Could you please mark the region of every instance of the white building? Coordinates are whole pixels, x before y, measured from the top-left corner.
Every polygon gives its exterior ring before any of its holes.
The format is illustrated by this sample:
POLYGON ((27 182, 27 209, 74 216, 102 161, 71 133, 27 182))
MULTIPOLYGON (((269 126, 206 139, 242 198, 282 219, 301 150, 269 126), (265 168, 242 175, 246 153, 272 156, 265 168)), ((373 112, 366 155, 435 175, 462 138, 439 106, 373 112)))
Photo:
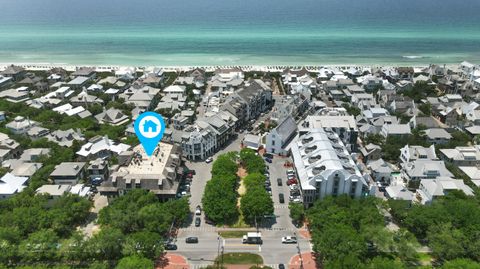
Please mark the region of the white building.
POLYGON ((297 125, 294 119, 290 116, 284 120, 276 127, 269 132, 266 136, 266 152, 273 154, 286 155, 288 151, 286 147, 295 135, 297 129, 297 125))
POLYGON ((321 199, 330 195, 334 196, 346 194, 357 198, 368 194, 368 187, 367 183, 353 160, 349 155, 347 150, 337 135, 332 131, 328 132, 321 129, 315 129, 311 131, 302 133, 292 143, 291 150, 298 178, 300 182, 304 203, 307 207, 312 205, 316 199, 321 199))
POLYGON ((6 125, 6 126, 12 133, 17 134, 26 134, 32 127, 37 126, 37 122, 27 119, 21 116, 17 116, 13 121, 7 124, 6 125))
POLYGON ((417 202, 423 204, 430 204, 435 198, 446 195, 451 191, 456 190, 461 191, 467 195, 472 196, 474 195, 473 190, 468 186, 461 180, 449 178, 437 178, 435 179, 422 179, 420 183, 419 189, 417 189, 415 197, 417 202))
POLYGON ((350 151, 355 151, 357 143, 358 131, 357 124, 354 117, 340 111, 329 111, 329 113, 322 114, 322 110, 320 113, 322 115, 308 116, 304 122, 303 127, 307 129, 323 129, 330 130, 336 133, 342 141, 350 151))
POLYGON ((118 155, 119 154, 130 149, 130 146, 126 144, 120 143, 115 142, 107 137, 96 136, 91 139, 84 145, 81 148, 76 154, 80 156, 81 159, 107 158, 114 154, 118 155))
POLYGON ((0 178, 0 200, 6 199, 20 192, 26 187, 25 185, 28 179, 28 177, 17 177, 10 173, 6 173, 3 177, 0 178))

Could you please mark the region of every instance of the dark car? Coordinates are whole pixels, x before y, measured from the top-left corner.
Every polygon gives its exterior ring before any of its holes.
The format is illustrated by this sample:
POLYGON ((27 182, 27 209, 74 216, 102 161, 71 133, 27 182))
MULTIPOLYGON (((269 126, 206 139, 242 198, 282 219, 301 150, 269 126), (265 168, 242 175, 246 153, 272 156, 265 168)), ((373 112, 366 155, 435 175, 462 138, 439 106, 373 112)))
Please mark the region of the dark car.
POLYGON ((273 159, 273 155, 269 153, 265 153, 263 156, 270 159, 273 159))
POLYGON ((278 269, 285 269, 285 265, 283 264, 279 264, 278 267, 278 269))
POLYGON ((200 226, 201 222, 201 221, 200 217, 196 217, 195 220, 195 226, 198 227, 200 226))
POLYGON ((168 250, 177 250, 177 245, 173 243, 168 243, 165 245, 165 249, 168 250))
POLYGON ((198 238, 196 237, 187 237, 186 239, 186 243, 198 243, 198 238))
POLYGON ((265 158, 265 161, 269 163, 272 163, 272 159, 270 158, 265 158))
POLYGON ((284 203, 285 202, 284 198, 284 194, 282 193, 280 193, 279 196, 279 201, 280 203, 284 203))
POLYGON ((277 178, 277 184, 278 186, 282 186, 283 185, 282 180, 281 178, 277 178))

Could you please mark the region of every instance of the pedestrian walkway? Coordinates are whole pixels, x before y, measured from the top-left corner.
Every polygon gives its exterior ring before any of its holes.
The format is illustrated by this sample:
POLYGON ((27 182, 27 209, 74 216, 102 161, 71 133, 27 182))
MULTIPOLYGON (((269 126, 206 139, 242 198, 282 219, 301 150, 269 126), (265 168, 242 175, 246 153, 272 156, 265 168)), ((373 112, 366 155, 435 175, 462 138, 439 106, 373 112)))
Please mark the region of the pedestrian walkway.
POLYGON ((177 254, 168 253, 158 259, 155 266, 156 269, 190 269, 190 267, 186 259, 182 256, 177 254))
POLYGON ((301 254, 301 256, 297 254, 298 255, 293 256, 290 260, 288 268, 291 269, 301 269, 299 268, 308 269, 315 269, 317 268, 315 258, 312 252, 306 252, 301 254))
POLYGON ((198 269, 205 268, 209 266, 214 266, 213 261, 212 263, 206 264, 207 263, 203 264, 194 264, 190 265, 190 269, 198 269))
POLYGON ((188 232, 192 231, 209 232, 217 232, 218 230, 218 228, 214 227, 188 227, 186 228, 182 228, 181 227, 180 232, 184 231, 188 231, 188 232))

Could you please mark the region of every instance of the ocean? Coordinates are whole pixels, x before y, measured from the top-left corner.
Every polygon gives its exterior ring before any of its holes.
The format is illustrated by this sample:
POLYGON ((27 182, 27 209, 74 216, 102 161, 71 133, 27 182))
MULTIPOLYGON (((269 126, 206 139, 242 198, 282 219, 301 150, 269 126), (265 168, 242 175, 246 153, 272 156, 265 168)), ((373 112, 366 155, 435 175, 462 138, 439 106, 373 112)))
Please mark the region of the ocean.
POLYGON ((465 60, 480 63, 480 0, 261 0, 142 0, 138 1, 126 0, 0 0, 0 63, 51 63, 81 65, 195 66, 218 65, 327 65, 336 64, 395 65, 454 64, 465 60))

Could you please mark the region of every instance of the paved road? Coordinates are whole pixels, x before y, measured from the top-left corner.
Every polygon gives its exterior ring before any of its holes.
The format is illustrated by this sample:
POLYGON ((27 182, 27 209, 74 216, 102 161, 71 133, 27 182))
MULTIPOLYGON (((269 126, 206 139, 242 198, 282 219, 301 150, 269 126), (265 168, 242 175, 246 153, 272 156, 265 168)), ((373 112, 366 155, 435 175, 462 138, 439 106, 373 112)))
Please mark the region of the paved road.
MULTIPOLYGON (((230 239, 224 239, 218 236, 218 230, 222 230, 204 222, 202 213, 202 222, 200 227, 195 227, 193 221, 189 222, 186 227, 180 229, 177 239, 178 250, 173 252, 186 257, 193 268, 210 263, 215 259, 223 246, 224 252, 247 252, 256 253, 262 256, 265 264, 273 265, 281 263, 287 264, 292 256, 298 252, 296 244, 286 245, 281 243, 281 237, 294 235, 295 232, 299 241, 299 245, 302 252, 312 250, 308 240, 300 238, 298 234, 298 229, 293 225, 289 216, 288 203, 289 190, 286 184, 286 170, 283 165, 287 158, 275 157, 272 164, 268 164, 269 168, 272 185, 272 193, 276 217, 275 222, 265 226, 260 229, 264 242, 262 246, 243 244, 240 238, 230 239), (199 238, 199 244, 185 244, 185 237, 195 236, 199 238), (280 192, 284 193, 286 200, 284 204, 280 204, 278 196, 280 192), (283 183, 280 188, 277 184, 277 178, 281 178, 283 183)), ((187 162, 186 166, 197 171, 192 180, 190 203, 191 210, 194 211, 196 205, 201 204, 201 200, 206 183, 211 177, 211 165, 204 162, 187 162)), ((214 159, 219 155, 230 151, 239 150, 241 141, 245 135, 240 134, 237 138, 225 148, 214 155, 214 159)))
POLYGON ((286 175, 286 168, 283 166, 286 160, 290 160, 290 158, 274 156, 272 164, 268 164, 269 168, 270 176, 272 191, 272 196, 274 203, 276 219, 276 223, 271 228, 291 229, 295 229, 295 228, 289 215, 288 202, 289 192, 289 188, 286 183, 287 178, 286 175), (281 204, 279 201, 279 193, 284 193, 285 203, 281 204), (277 178, 281 178, 282 182, 282 186, 277 186, 277 178))
MULTIPOLYGON (((205 233, 185 232, 181 234, 177 242, 178 250, 174 252, 186 257, 191 265, 200 264, 204 264, 208 261, 213 261, 222 250, 222 246, 225 253, 230 252, 246 252, 260 254, 263 258, 265 264, 277 264, 281 263, 288 264, 290 258, 297 253, 297 244, 281 244, 281 236, 293 233, 289 232, 269 231, 262 231, 263 241, 263 245, 258 245, 242 244, 241 239, 237 238, 224 239, 213 233, 205 233), (195 236, 199 238, 199 244, 186 244, 184 238, 188 236, 195 236)), ((304 239, 300 239, 299 244, 302 252, 310 250, 310 243, 304 239)))
MULTIPOLYGON (((212 163, 207 164, 205 161, 199 161, 195 162, 187 161, 185 164, 188 168, 196 171, 196 173, 193 177, 192 182, 190 189, 191 190, 190 205, 191 211, 194 212, 197 205, 201 205, 201 201, 207 181, 211 179, 211 173, 212 163)), ((227 152, 234 151, 239 151, 241 142, 244 136, 243 134, 239 134, 236 139, 231 142, 224 148, 220 150, 213 156, 214 160, 220 155, 227 152)), ((201 227, 214 227, 205 223, 202 215, 202 220, 201 227)), ((193 216, 191 220, 188 224, 188 227, 194 227, 194 220, 193 216)))

